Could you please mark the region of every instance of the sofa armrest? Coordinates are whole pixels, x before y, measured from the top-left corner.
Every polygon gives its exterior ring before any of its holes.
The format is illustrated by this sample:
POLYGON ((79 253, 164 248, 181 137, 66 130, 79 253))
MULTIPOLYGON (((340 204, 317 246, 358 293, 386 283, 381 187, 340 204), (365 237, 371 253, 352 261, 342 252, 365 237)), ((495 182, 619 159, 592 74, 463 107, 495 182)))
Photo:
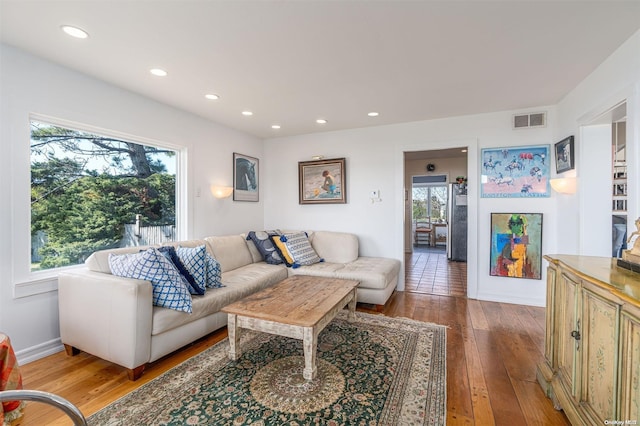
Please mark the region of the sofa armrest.
POLYGON ((58 285, 58 296, 61 340, 66 344, 130 369, 136 368, 148 362, 150 358, 152 319, 152 287, 149 281, 119 277, 104 273, 84 270, 60 273, 58 285))

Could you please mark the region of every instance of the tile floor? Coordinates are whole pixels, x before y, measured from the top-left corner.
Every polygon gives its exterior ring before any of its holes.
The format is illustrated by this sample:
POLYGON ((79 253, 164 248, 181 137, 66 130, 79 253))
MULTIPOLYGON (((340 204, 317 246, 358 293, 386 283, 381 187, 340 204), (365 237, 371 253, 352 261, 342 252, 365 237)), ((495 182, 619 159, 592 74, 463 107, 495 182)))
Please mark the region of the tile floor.
POLYGON ((466 296, 467 270, 467 262, 456 262, 447 260, 446 251, 445 247, 414 246, 413 253, 405 253, 405 291, 416 293, 455 296, 466 296))

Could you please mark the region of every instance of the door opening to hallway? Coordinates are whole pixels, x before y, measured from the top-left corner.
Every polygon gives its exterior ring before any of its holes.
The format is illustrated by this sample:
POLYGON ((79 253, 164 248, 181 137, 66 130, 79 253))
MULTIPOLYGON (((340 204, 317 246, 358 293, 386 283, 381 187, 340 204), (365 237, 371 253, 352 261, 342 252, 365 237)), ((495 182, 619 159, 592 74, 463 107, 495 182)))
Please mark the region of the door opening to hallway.
POLYGON ((449 241, 457 243, 456 248, 466 250, 466 220, 461 224, 455 205, 450 207, 449 198, 459 194, 451 191, 456 181, 463 181, 466 189, 467 161, 467 148, 462 147, 446 149, 409 152, 404 152, 405 214, 405 292, 466 297, 467 293, 467 270, 466 257, 453 256, 453 247, 448 245, 449 241), (459 231, 463 225, 465 230, 463 245, 457 234, 451 239, 451 230, 459 231), (451 211, 457 212, 454 220, 450 217, 451 211), (448 259, 463 260, 462 262, 448 259))

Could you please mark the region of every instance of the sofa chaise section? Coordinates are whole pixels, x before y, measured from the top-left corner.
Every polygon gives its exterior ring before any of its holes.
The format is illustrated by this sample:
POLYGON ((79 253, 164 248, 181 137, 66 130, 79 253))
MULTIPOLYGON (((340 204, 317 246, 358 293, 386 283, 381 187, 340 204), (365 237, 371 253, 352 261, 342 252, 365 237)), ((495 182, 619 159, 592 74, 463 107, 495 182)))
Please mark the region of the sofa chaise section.
POLYGON ((360 282, 357 292, 357 298, 358 302, 381 306, 385 304, 397 286, 401 262, 396 259, 377 257, 367 257, 359 256, 359 240, 355 234, 329 231, 308 232, 311 244, 315 251, 324 260, 322 262, 296 268, 288 268, 289 275, 299 274, 317 276, 356 280, 360 282))

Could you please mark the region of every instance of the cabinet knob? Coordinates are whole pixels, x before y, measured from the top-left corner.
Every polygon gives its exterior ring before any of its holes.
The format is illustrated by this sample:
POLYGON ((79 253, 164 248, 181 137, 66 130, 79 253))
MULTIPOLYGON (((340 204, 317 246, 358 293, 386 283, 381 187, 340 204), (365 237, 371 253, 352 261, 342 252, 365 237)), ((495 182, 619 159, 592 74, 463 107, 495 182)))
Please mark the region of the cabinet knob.
POLYGON ((579 341, 581 337, 580 332, 575 330, 573 331, 572 331, 570 335, 576 340, 579 341))

